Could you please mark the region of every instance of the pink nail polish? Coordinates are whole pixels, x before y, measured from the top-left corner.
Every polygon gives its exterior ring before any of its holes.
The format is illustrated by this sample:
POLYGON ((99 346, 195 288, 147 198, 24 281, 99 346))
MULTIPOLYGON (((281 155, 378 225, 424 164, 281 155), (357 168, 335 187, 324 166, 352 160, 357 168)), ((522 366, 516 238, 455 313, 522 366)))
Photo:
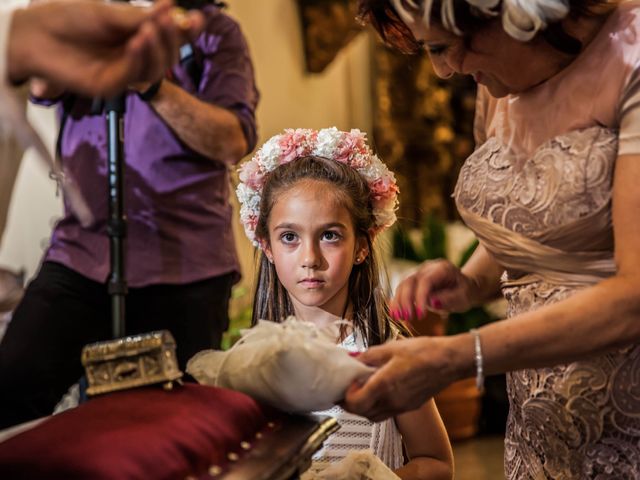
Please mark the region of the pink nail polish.
POLYGON ((362 352, 355 351, 351 351, 353 352, 348 352, 351 357, 358 357, 361 353, 362 352))
POLYGON ((416 314, 418 318, 422 318, 423 314, 423 309, 417 306, 416 307, 416 314))
POLYGON ((442 309, 442 304, 440 300, 436 298, 433 298, 431 301, 431 305, 436 309, 442 309))

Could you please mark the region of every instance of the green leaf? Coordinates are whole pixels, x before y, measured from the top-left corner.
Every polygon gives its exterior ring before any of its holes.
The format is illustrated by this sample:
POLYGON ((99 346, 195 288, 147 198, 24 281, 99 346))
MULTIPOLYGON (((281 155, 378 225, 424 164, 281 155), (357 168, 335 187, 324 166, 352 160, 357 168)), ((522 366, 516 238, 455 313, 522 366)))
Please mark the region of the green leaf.
POLYGON ((445 223, 439 219, 434 215, 425 215, 422 231, 423 235, 423 241, 424 259, 426 260, 442 258, 446 258, 446 236, 445 223))

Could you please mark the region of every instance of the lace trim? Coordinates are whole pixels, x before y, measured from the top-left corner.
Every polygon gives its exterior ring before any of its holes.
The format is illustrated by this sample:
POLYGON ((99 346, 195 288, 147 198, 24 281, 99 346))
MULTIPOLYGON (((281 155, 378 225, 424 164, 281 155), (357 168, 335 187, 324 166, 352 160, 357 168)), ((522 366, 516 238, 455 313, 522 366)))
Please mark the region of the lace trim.
MULTIPOLYGON (((527 236, 540 236, 557 227, 579 219, 605 207, 611 201, 611 188, 613 169, 617 155, 617 138, 614 131, 600 127, 592 127, 556 137, 542 145, 523 164, 494 137, 490 138, 469 157, 461 170, 454 194, 458 207, 486 218, 499 225, 527 236)), ((597 232, 602 235, 610 236, 610 232, 597 232)), ((604 244, 612 244, 606 238, 604 244)))

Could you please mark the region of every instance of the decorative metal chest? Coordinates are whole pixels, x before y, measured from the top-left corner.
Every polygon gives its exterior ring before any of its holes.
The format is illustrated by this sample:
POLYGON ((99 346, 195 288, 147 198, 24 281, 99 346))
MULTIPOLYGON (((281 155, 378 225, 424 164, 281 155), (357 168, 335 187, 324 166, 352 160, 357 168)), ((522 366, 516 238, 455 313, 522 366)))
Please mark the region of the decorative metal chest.
POLYGON ((104 342, 99 342, 85 346, 82 352, 82 364, 84 365, 88 383, 87 395, 95 395, 142 386, 162 383, 170 389, 174 382, 182 377, 182 373, 178 368, 175 351, 176 344, 170 332, 164 330, 144 334, 131 336, 104 342))

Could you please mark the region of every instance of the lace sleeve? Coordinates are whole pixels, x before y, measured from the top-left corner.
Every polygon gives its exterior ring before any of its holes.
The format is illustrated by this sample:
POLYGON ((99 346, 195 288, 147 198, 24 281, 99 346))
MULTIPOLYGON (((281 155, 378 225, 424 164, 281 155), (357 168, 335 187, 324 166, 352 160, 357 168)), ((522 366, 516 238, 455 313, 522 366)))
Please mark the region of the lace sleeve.
POLYGON ((618 155, 631 154, 640 154, 640 66, 636 66, 623 92, 620 104, 620 120, 619 143, 618 155))

